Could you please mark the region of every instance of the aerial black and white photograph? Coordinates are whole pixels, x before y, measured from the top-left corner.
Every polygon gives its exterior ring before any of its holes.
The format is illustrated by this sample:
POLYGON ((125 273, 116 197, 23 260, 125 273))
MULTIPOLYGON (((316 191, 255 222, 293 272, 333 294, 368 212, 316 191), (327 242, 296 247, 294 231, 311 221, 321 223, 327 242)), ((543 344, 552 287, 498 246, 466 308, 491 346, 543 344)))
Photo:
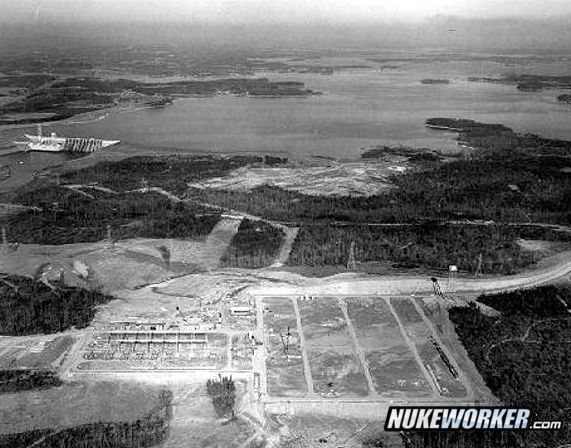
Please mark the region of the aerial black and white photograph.
POLYGON ((0 0, 0 448, 571 448, 571 0, 0 0))

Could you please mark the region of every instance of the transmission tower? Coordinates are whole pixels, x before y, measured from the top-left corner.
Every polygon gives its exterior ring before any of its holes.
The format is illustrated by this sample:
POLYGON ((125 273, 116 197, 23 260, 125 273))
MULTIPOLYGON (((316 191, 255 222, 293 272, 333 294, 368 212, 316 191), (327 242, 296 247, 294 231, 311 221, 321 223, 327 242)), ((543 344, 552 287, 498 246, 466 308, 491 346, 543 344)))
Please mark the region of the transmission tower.
POLYGON ((347 270, 354 270, 356 269, 355 250, 355 243, 356 242, 352 241, 350 247, 350 249, 347 264, 347 270))
POLYGON ((433 286, 434 294, 437 296, 443 297, 444 295, 441 288, 437 278, 436 277, 432 277, 431 280, 433 286))

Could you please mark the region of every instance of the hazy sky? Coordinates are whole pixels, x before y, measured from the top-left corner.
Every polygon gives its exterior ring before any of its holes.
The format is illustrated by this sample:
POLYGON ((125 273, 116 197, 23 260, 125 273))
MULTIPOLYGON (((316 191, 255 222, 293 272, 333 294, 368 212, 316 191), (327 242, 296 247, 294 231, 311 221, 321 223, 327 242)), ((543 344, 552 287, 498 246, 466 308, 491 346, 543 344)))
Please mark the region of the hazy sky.
POLYGON ((571 15, 571 0, 0 0, 0 17, 5 21, 22 21, 83 20, 112 21, 116 20, 157 21, 182 21, 222 23, 267 22, 369 22, 393 20, 417 20, 436 15, 454 15, 464 17, 525 17, 544 18, 571 15))

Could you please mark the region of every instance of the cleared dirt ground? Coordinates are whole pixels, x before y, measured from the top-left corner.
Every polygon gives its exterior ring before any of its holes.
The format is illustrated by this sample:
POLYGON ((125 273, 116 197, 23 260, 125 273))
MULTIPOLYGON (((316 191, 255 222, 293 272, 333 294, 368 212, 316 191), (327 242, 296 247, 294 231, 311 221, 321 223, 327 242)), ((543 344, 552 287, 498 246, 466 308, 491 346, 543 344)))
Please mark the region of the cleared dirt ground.
POLYGON ((270 185, 311 195, 373 195, 387 189, 389 185, 388 177, 398 172, 402 172, 409 168, 407 162, 359 162, 341 163, 329 160, 325 166, 277 168, 243 168, 234 171, 226 177, 214 178, 204 182, 189 185, 195 188, 213 188, 237 190, 249 190, 264 185, 270 185))
POLYGON ((263 305, 265 310, 264 317, 264 324, 267 355, 266 360, 267 372, 268 394, 275 396, 304 396, 307 392, 307 384, 305 379, 304 364, 302 359, 299 335, 293 303, 290 298, 272 297, 274 298, 264 298, 263 305))
POLYGON ((435 336, 430 327, 428 327, 417 310, 410 299, 397 298, 390 301, 403 325, 424 365, 434 379, 435 383, 440 395, 458 398, 465 397, 467 393, 466 389, 460 381, 456 379, 446 365, 433 344, 429 338, 435 336))
POLYGON ((263 297, 265 330, 268 354, 266 361, 269 397, 296 397, 336 399, 399 400, 437 399, 462 399, 468 396, 459 367, 453 362, 459 374, 458 379, 450 371, 434 343, 439 337, 422 310, 418 311, 410 298, 364 297, 263 297), (300 321, 296 319, 295 300, 299 309, 300 321), (289 336, 288 356, 285 356, 288 332, 289 336), (348 312, 344 316, 343 305, 348 312))
POLYGON ((301 301, 299 305, 302 323, 306 341, 306 348, 312 375, 314 392, 321 394, 327 394, 332 392, 340 397, 351 396, 366 396, 369 392, 363 368, 358 359, 354 343, 348 330, 346 321, 336 300, 329 298, 316 298, 310 301, 301 301))
POLYGON ((163 281, 171 277, 217 268, 220 258, 237 231, 240 221, 233 219, 222 219, 215 227, 206 240, 159 239, 139 238, 123 240, 112 243, 107 241, 61 245, 49 245, 21 244, 15 249, 0 247, 0 271, 21 275, 34 276, 40 266, 48 264, 63 272, 67 283, 82 286, 102 286, 105 291, 114 292, 122 290, 130 290, 139 286, 163 281), (90 283, 84 281, 75 274, 73 265, 74 261, 82 261, 90 270, 90 283), (165 247, 171 255, 168 262, 163 258, 162 251, 165 247))
POLYGON ((38 368, 47 369, 59 366, 62 360, 65 355, 75 342, 74 337, 68 335, 63 336, 31 337, 30 338, 22 337, 17 339, 13 338, 0 338, 0 369, 13 368, 24 368, 29 369, 38 368))
MULTIPOLYGON (((237 420, 229 423, 224 419, 218 419, 214 411, 211 399, 206 393, 204 385, 180 384, 171 386, 173 393, 173 417, 171 421, 168 439, 158 447, 163 448, 197 447, 206 448, 237 448, 257 433, 258 428, 246 418, 239 416, 237 420)), ((239 391, 243 390, 243 385, 238 384, 239 391)))
POLYGON ((349 316, 356 330, 359 341, 364 350, 369 369, 374 382, 376 394, 394 395, 394 391, 401 391, 405 393, 414 393, 418 395, 431 395, 432 391, 421 371, 400 331, 396 321, 385 301, 371 298, 346 299, 349 316))

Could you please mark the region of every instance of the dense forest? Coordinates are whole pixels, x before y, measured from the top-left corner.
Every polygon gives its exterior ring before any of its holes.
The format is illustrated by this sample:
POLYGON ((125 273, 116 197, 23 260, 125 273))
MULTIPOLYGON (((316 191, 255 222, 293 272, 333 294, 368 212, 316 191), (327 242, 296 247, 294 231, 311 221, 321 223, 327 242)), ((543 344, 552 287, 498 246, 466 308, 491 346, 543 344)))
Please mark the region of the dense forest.
MULTIPOLYGON (((436 220, 482 219, 503 222, 540 222, 562 224, 571 224, 571 176, 566 168, 570 167, 571 142, 544 138, 529 134, 519 134, 501 124, 485 124, 472 121, 446 118, 427 119, 427 126, 458 131, 459 141, 478 150, 448 163, 428 165, 421 175, 417 171, 393 175, 390 179, 392 188, 381 194, 368 197, 323 197, 309 196, 275 187, 259 187, 249 192, 194 189, 189 195, 197 199, 241 210, 270 219, 285 221, 320 221, 379 222, 406 223, 436 220)), ((409 150, 380 147, 362 154, 367 158, 377 158, 386 154, 416 155, 409 150)))
POLYGON ((291 266, 321 266, 326 265, 341 266, 346 265, 349 255, 351 243, 355 243, 354 255, 357 262, 383 261, 391 262, 399 266, 447 269, 449 265, 457 265, 461 271, 475 272, 478 267, 480 254, 482 258, 482 273, 493 273, 512 274, 537 260, 538 256, 522 249, 516 240, 523 237, 530 237, 561 240, 571 242, 571 234, 561 233, 539 228, 530 228, 501 225, 444 225, 432 222, 418 225, 384 226, 350 225, 307 225, 302 227, 293 246, 288 262, 291 266))
MULTIPOLYGON (((391 188, 381 194, 367 197, 311 196, 270 186, 262 186, 249 191, 188 188, 187 184, 225 175, 239 167, 283 164, 288 160, 275 157, 242 156, 222 157, 207 156, 137 157, 117 162, 104 162, 93 167, 61 175, 63 182, 96 184, 121 192, 147 186, 163 188, 188 200, 181 205, 155 193, 110 194, 88 189, 85 194, 60 187, 25 188, 13 198, 13 202, 42 207, 42 211, 31 211, 2 221, 11 241, 46 243, 57 243, 102 240, 109 225, 116 239, 136 236, 183 238, 199 237, 208 233, 218 220, 218 214, 200 204, 207 203, 302 227, 290 261, 292 265, 344 265, 348 254, 348 245, 355 240, 358 261, 388 261, 400 264, 441 268, 453 263, 468 271, 476 270, 478 256, 482 254, 485 273, 511 273, 535 261, 533 253, 521 251, 517 238, 540 239, 569 242, 568 234, 530 225, 530 223, 571 224, 571 178, 569 174, 571 143, 528 135, 521 135, 502 125, 484 124, 468 120, 436 118, 426 122, 433 127, 456 129, 459 139, 478 149, 469 157, 443 162, 430 152, 426 158, 412 148, 378 147, 362 155, 367 158, 401 155, 419 158, 419 169, 390 177, 391 188), (418 226, 382 230, 368 227, 338 227, 349 224, 405 224, 418 226), (461 224, 475 220, 493 221, 492 225, 461 224), (334 248, 330 241, 338 242, 334 248)), ((262 266, 267 255, 260 251, 262 245, 244 229, 225 258, 228 266, 262 266)))
MULTIPOLYGON (((531 408, 535 413, 532 419, 540 421, 549 420, 561 421, 564 427, 558 431, 542 431, 514 432, 512 437, 516 439, 512 445, 501 446, 543 447, 547 448, 561 446, 571 441, 571 374, 571 358, 569 354, 569 342, 571 338, 571 287, 548 286, 532 289, 479 297, 478 301, 493 307, 503 313, 498 317, 490 317, 482 314, 475 302, 468 307, 459 307, 450 309, 450 317, 462 342, 490 389, 504 404, 531 408)), ((434 439, 430 444, 412 446, 446 447, 451 446, 482 446, 475 444, 456 445, 452 444, 437 444, 434 439)), ((426 440, 427 435, 416 435, 426 440)))
POLYGON ((154 409, 137 420, 129 422, 97 422, 69 428, 51 428, 31 430, 23 433, 7 434, 0 434, 0 448, 9 448, 33 446, 37 448, 141 448, 154 446, 167 439, 172 410, 171 412, 172 393, 165 390, 154 409))
POLYGON ((392 160, 396 157, 406 157, 408 162, 426 169, 435 167, 443 161, 443 156, 435 150, 432 150, 428 148, 416 148, 404 146, 395 146, 379 145, 366 150, 361 154, 361 158, 366 159, 373 159, 392 160))
POLYGON ((157 193, 132 193, 114 194, 93 190, 86 190, 86 194, 70 189, 52 186, 21 194, 17 200, 21 203, 38 205, 42 210, 32 210, 0 220, 0 224, 6 228, 7 237, 11 242, 46 244, 62 244, 101 241, 107 237, 107 229, 110 225, 111 237, 115 240, 137 237, 162 238, 194 238, 207 236, 220 218, 219 214, 203 208, 182 203, 175 203, 168 198, 157 193))
POLYGON ((107 303, 115 298, 95 291, 91 291, 75 287, 67 287, 61 284, 52 289, 45 284, 28 278, 14 275, 4 275, 0 284, 0 335, 16 336, 42 333, 46 334, 64 331, 72 327, 83 328, 89 325, 95 314, 97 306, 107 303))
POLYGON ((571 165, 568 157, 560 156, 513 154, 509 152, 501 156, 490 156, 483 154, 480 158, 454 160, 430 170, 395 175, 390 179, 393 187, 383 194, 367 197, 324 197, 310 196, 269 186, 258 187, 248 192, 195 189, 189 192, 189 196, 202 201, 246 211, 265 218, 289 222, 312 221, 381 222, 406 223, 437 219, 442 220, 477 219, 520 222, 542 222, 562 224, 571 224, 571 175, 561 168, 571 165))
POLYGON ((36 207, 28 211, 0 219, 0 225, 5 227, 8 239, 12 242, 47 244, 61 244, 99 241, 106 238, 108 226, 114 240, 136 237, 163 238, 194 238, 206 236, 220 219, 219 213, 207 207, 191 202, 179 202, 152 190, 144 192, 132 191, 152 187, 162 188, 171 193, 183 195, 187 188, 187 183, 224 175, 237 168, 251 164, 273 166, 287 163, 287 159, 273 156, 243 156, 221 157, 206 156, 184 157, 179 156, 161 157, 150 157, 140 156, 116 162, 104 162, 89 168, 64 173, 59 180, 69 185, 88 185, 96 188, 71 188, 61 185, 32 184, 23 188, 8 198, 11 202, 36 207))
POLYGON ((92 167, 67 172, 62 175, 62 179, 68 182, 78 184, 97 183, 117 191, 125 191, 140 188, 143 183, 147 183, 149 186, 160 187, 176 195, 182 195, 186 192, 188 183, 226 175, 232 170, 249 165, 260 165, 264 164, 272 166, 286 163, 288 159, 271 156, 256 156, 238 155, 225 157, 208 155, 194 156, 171 155, 166 157, 146 156, 138 156, 114 162, 102 162, 92 167))
POLYGON ((12 369, 14 370, 0 370, 0 393, 10 393, 36 389, 44 389, 59 386, 63 383, 54 371, 46 370, 12 369))
POLYGON ((252 269, 266 267, 273 263, 277 257, 284 238, 284 232, 276 227, 262 221, 253 221, 245 218, 241 223, 237 232, 222 258, 222 265, 228 267, 236 267, 252 269))
POLYGON ((487 77, 483 78, 479 77, 471 77, 467 80, 474 82, 486 82, 504 84, 516 85, 518 90, 527 91, 536 91, 544 89, 567 89, 571 88, 571 76, 567 75, 560 76, 531 74, 517 74, 513 73, 497 78, 491 78, 487 77))
POLYGON ((6 228, 8 239, 13 242, 47 244, 59 244, 100 241, 106 237, 110 225, 113 239, 140 237, 163 238, 193 238, 206 236, 220 219, 219 213, 201 205, 185 202, 177 202, 166 196, 153 191, 141 192, 129 191, 149 187, 159 187, 175 194, 183 195, 187 188, 187 183, 224 175, 237 168, 252 164, 272 166, 286 163, 288 159, 277 157, 242 156, 222 157, 205 156, 185 157, 180 156, 160 157, 150 157, 140 156, 116 162, 104 162, 89 168, 67 172, 61 176, 60 181, 70 184, 92 185, 103 189, 87 188, 79 190, 60 185, 31 185, 21 189, 10 197, 11 202, 36 207, 32 210, 13 216, 0 219, 0 224, 6 228))
POLYGON ((107 93, 120 93, 127 90, 150 95, 162 94, 177 95, 199 95, 204 96, 211 95, 221 92, 227 92, 238 95, 249 93, 251 95, 274 95, 293 96, 308 95, 315 93, 305 88, 303 82, 285 81, 271 81, 266 78, 232 78, 208 80, 188 80, 168 82, 146 83, 126 79, 110 80, 87 78, 69 78, 52 84, 51 89, 65 89, 78 90, 86 92, 107 93))

